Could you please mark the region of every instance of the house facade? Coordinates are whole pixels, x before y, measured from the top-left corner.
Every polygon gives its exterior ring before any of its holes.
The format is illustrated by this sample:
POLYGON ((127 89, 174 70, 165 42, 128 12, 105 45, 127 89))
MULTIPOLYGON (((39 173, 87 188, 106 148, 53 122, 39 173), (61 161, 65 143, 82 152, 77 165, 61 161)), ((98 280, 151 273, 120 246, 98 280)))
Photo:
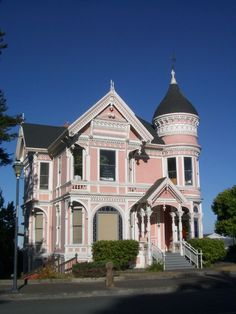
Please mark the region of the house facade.
POLYGON ((79 261, 87 261, 92 259, 91 247, 93 242, 100 240, 135 239, 140 242, 140 253, 136 263, 139 268, 151 262, 152 247, 161 252, 174 251, 185 239, 203 236, 201 196, 199 174, 199 158, 200 150, 197 131, 199 123, 198 112, 182 93, 175 79, 175 73, 172 69, 170 85, 165 96, 154 112, 153 119, 150 123, 138 117, 117 93, 112 82, 108 93, 69 126, 61 127, 24 123, 20 126, 15 158, 23 163, 25 179, 23 209, 25 225, 25 237, 24 246, 27 258, 28 271, 39 261, 53 254, 59 254, 64 261, 68 260, 77 254, 79 261))

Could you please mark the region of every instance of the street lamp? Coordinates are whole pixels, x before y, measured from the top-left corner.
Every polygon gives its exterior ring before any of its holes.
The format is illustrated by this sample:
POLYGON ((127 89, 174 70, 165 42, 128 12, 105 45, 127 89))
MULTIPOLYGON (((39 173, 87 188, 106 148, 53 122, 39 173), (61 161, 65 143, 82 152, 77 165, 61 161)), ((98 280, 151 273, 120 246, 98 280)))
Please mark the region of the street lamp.
POLYGON ((17 283, 17 256, 18 236, 18 222, 19 202, 19 180, 20 178, 23 165, 22 164, 19 160, 16 160, 13 165, 14 173, 15 171, 16 181, 16 195, 15 214, 15 226, 14 245, 14 268, 13 281, 13 285, 12 292, 14 293, 18 292, 17 283))

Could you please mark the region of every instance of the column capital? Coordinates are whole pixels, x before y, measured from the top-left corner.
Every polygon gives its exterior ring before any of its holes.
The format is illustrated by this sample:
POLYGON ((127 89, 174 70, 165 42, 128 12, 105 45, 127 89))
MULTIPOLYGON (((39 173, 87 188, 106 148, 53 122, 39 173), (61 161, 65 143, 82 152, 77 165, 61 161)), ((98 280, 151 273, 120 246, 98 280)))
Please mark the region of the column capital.
POLYGON ((152 213, 152 210, 150 206, 147 206, 146 212, 148 217, 150 217, 152 213))
POLYGON ((142 218, 143 217, 145 216, 145 211, 142 207, 140 210, 140 214, 142 218))
POLYGON ((176 212, 170 212, 170 217, 171 215, 172 219, 174 219, 176 215, 176 212))
POLYGON ((184 212, 185 211, 179 210, 177 212, 178 217, 181 218, 183 216, 184 212))

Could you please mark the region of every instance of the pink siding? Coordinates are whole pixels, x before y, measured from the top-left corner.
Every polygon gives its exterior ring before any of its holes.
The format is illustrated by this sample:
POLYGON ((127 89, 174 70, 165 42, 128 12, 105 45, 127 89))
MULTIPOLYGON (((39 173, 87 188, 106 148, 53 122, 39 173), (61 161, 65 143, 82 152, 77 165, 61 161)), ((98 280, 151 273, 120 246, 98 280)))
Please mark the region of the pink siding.
POLYGON ((98 155, 97 149, 93 148, 90 149, 91 162, 90 173, 91 179, 92 181, 96 181, 98 179, 97 166, 97 162, 98 158, 97 153, 98 155))
POLYGON ((152 183, 156 181, 157 179, 162 177, 162 163, 161 159, 154 158, 156 159, 150 159, 146 162, 140 160, 139 164, 136 164, 135 168, 135 172, 136 182, 139 183, 152 183))
POLYGON ((164 140, 165 144, 175 144, 182 143, 194 145, 198 145, 198 142, 197 137, 190 135, 181 135, 177 134, 179 135, 172 135, 164 136, 162 139, 164 140))

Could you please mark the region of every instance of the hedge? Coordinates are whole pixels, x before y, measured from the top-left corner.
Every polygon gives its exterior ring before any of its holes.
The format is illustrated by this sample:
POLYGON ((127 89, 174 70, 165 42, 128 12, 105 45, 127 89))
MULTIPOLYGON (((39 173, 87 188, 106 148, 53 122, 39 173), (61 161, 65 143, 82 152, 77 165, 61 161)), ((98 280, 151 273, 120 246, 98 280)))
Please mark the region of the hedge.
POLYGON ((92 248, 93 256, 93 260, 97 262, 103 261, 107 262, 108 261, 112 261, 116 269, 125 269, 130 267, 130 265, 135 263, 139 250, 139 244, 137 241, 133 240, 125 240, 109 241, 101 240, 103 241, 98 241, 94 243, 92 248))
POLYGON ((203 265, 205 266, 209 266, 214 263, 224 258, 226 254, 226 251, 224 246, 224 242, 221 240, 212 239, 208 238, 196 239, 197 238, 189 240, 187 241, 196 249, 201 249, 203 254, 203 265))
POLYGON ((72 270, 74 277, 87 278, 85 277, 92 278, 105 277, 106 275, 106 263, 104 262, 85 262, 81 263, 78 263, 73 265, 72 270))

